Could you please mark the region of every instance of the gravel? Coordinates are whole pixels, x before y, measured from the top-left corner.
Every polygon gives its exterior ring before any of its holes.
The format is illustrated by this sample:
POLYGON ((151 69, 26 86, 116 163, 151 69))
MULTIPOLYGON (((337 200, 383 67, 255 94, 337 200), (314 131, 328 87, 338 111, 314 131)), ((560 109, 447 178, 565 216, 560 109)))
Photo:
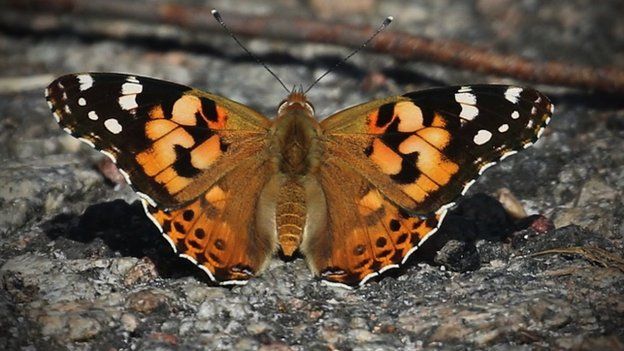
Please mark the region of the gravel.
MULTIPOLYGON (((214 349, 313 350, 338 349, 369 350, 420 349, 460 350, 471 349, 522 350, 529 349, 624 350, 624 219, 624 106, 620 97, 548 86, 538 87, 555 101, 556 111, 551 125, 536 146, 487 171, 445 223, 444 228, 402 269, 353 291, 329 287, 314 279, 301 258, 290 262, 273 259, 264 274, 244 286, 229 288, 212 286, 204 274, 187 261, 177 257, 143 213, 131 189, 110 182, 98 168, 102 156, 64 134, 54 122, 46 106, 42 87, 32 90, 7 90, 0 95, 0 280, 0 350, 97 350, 106 349, 193 350, 214 349), (523 220, 512 219, 491 195, 507 187, 531 216, 523 220)), ((227 21, 227 11, 306 13, 313 11, 334 20, 373 23, 393 13, 396 28, 439 38, 453 38, 528 57, 623 68, 624 23, 618 18, 623 6, 617 1, 522 1, 500 0, 409 2, 394 0, 341 7, 336 18, 326 1, 257 3, 249 1, 235 8, 223 1, 217 3, 227 21)), ((278 83, 258 65, 241 55, 191 52, 139 44, 63 35, 37 36, 0 32, 0 76, 29 78, 88 70, 132 72, 176 81, 232 97, 272 116, 283 93, 278 83)), ((510 82, 505 79, 416 62, 397 62, 384 56, 362 53, 318 85, 309 95, 321 116, 372 97, 446 84, 510 82)), ((292 45, 255 39, 249 42, 253 51, 288 53, 271 65, 286 83, 307 82, 326 68, 322 62, 345 55, 340 49, 302 43, 292 45)), ((225 53, 236 52, 235 44, 220 37, 225 53)))

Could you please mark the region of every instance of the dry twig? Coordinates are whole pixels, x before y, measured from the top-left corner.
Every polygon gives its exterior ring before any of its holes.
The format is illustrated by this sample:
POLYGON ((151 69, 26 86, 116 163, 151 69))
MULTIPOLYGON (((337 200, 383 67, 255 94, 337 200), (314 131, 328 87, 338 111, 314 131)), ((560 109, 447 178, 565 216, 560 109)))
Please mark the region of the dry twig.
MULTIPOLYGON (((433 40, 405 32, 388 30, 379 35, 368 49, 404 60, 421 60, 489 74, 495 74, 532 82, 622 93, 624 89, 624 71, 606 67, 595 68, 559 62, 538 62, 517 56, 500 54, 459 42, 439 39, 433 40)), ((222 31, 215 21, 210 21, 210 8, 176 4, 154 5, 138 1, 106 0, 79 1, 75 0, 9 0, 0 13, 0 21, 13 28, 39 33, 71 27, 89 18, 108 18, 142 22, 156 25, 169 24, 188 31, 222 31)), ((233 32, 242 35, 300 42, 305 41, 353 47, 364 41, 374 29, 372 27, 320 22, 313 20, 284 18, 279 16, 263 17, 227 14, 227 22, 233 32)), ((109 28, 86 28, 82 26, 76 32, 120 38, 124 32, 114 31, 109 28)))
POLYGON ((624 260, 623 258, 605 250, 604 249, 592 246, 586 247, 578 247, 558 248, 546 250, 529 255, 531 257, 539 256, 549 254, 576 254, 593 263, 606 268, 614 268, 619 270, 624 273, 624 260))

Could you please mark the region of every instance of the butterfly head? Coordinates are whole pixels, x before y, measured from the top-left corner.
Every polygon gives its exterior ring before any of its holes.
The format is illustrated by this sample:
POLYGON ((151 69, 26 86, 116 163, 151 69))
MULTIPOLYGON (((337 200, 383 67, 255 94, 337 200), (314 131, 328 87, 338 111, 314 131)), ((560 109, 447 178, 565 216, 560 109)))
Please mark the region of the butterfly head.
POLYGON ((296 110, 304 110, 313 118, 315 113, 314 108, 307 98, 305 94, 301 89, 294 88, 289 94, 286 99, 281 102, 278 109, 278 116, 285 114, 289 111, 296 110))

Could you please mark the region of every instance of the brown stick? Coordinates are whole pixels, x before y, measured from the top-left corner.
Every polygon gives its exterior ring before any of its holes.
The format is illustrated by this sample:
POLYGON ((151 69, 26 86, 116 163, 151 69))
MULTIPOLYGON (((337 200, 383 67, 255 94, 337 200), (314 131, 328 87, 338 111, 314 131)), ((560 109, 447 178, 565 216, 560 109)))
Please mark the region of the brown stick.
MULTIPOLYGON (((496 74, 531 82, 613 92, 624 92, 624 71, 615 68, 603 67, 596 68, 559 62, 537 62, 517 56, 499 54, 480 48, 455 41, 437 39, 433 40, 405 32, 387 30, 379 35, 368 49, 404 60, 421 60, 489 74, 496 74)), ((103 18, 124 19, 157 25, 168 24, 177 26, 185 30, 212 31, 223 32, 217 23, 211 19, 210 8, 172 4, 150 5, 138 1, 103 0, 80 1, 76 0, 14 0, 8 2, 7 6, 11 14, 3 10, 0 19, 17 27, 29 26, 30 30, 35 32, 56 29, 63 23, 67 27, 86 18, 103 18), (28 16, 24 11, 32 11, 29 20, 8 18, 18 16, 28 16), (70 17, 65 21, 55 21, 51 15, 70 17), (41 28, 41 22, 48 25, 41 28), (42 15, 42 10, 49 15, 42 15)), ((278 17, 259 17, 224 14, 224 18, 232 31, 240 35, 293 41, 300 42, 304 41, 356 47, 373 32, 374 27, 321 22, 304 19, 290 19, 278 17)), ((123 34, 107 29, 96 34, 123 38, 123 34)), ((81 31, 98 31, 98 29, 81 27, 81 31)))

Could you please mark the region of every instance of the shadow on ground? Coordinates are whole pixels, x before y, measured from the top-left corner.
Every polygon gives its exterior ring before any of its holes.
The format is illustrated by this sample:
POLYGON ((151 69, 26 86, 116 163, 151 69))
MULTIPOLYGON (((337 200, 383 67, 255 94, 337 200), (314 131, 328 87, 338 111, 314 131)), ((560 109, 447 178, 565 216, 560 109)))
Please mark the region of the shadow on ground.
POLYGON ((146 216, 139 201, 129 204, 121 199, 89 206, 82 215, 62 214, 57 216, 42 225, 44 232, 64 253, 68 257, 113 257, 117 251, 119 255, 140 258, 147 257, 153 262, 160 276, 164 278, 180 278, 188 275, 210 284, 210 279, 189 261, 178 256, 172 249, 168 242, 164 240, 155 226, 146 216), (85 245, 62 245, 65 240, 81 243, 85 245))

